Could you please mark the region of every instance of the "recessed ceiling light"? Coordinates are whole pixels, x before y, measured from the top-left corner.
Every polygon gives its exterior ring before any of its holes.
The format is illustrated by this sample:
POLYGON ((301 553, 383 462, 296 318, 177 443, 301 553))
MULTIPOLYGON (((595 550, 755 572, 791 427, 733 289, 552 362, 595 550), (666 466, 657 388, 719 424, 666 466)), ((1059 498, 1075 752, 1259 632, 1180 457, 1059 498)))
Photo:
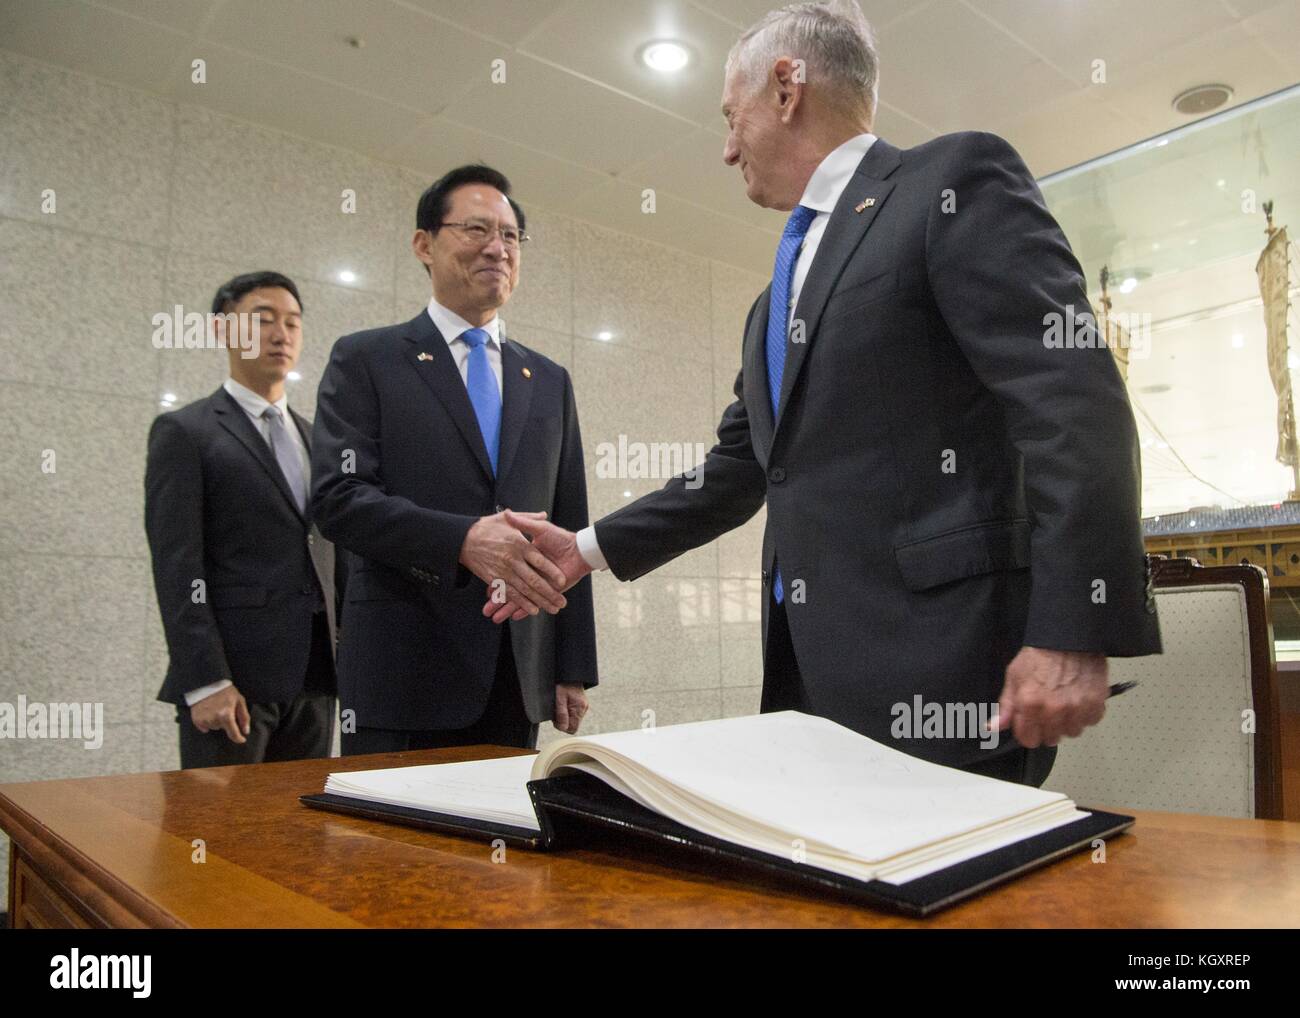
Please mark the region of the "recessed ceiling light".
POLYGON ((613 333, 607 330, 603 330, 597 333, 597 338, 602 341, 611 341, 613 333))
POLYGON ((1240 349, 1244 347, 1245 340, 1243 334, 1239 333, 1234 333, 1231 338, 1231 343, 1233 348, 1240 349))
POLYGON ((1138 280, 1134 276, 1130 276, 1124 279, 1120 287, 1120 292, 1123 294, 1127 294, 1132 292, 1138 284, 1138 280))
POLYGON ((641 51, 641 59, 646 66, 661 73, 675 73, 685 67, 690 62, 690 51, 680 43, 669 40, 660 40, 647 44, 641 51))
POLYGON ((353 271, 345 269, 340 271, 338 274, 338 279, 344 283, 353 283, 356 279, 356 275, 353 271))
POLYGON ((301 380, 302 376, 297 370, 291 371, 287 374, 287 380, 296 382, 301 380))
POLYGON ((170 403, 175 402, 177 398, 176 394, 169 392, 163 394, 161 398, 164 403, 170 403))

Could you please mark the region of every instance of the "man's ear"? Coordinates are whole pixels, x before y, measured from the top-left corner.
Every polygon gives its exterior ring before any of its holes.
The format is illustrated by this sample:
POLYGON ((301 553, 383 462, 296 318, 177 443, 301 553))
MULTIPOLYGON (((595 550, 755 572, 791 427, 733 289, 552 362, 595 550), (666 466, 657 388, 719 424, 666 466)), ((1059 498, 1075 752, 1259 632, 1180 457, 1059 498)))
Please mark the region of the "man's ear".
POLYGON ((801 100, 804 84, 803 61, 797 62, 788 57, 780 57, 773 66, 773 83, 780 112, 780 117, 783 123, 789 123, 801 100))
POLYGON ((432 235, 428 230, 416 229, 412 239, 412 250, 417 258, 428 270, 433 259, 431 253, 432 235))

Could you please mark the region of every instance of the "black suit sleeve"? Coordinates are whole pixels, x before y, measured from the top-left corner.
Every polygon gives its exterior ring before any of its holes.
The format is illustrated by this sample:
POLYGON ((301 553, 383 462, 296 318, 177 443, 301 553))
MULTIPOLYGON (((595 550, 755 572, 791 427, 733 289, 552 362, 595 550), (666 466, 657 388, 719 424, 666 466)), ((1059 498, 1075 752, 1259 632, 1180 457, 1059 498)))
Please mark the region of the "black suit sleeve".
POLYGON ((460 553, 466 534, 477 518, 420 507, 407 498, 390 494, 383 485, 380 455, 380 406, 362 351, 346 337, 335 344, 319 386, 313 433, 311 514, 324 537, 353 553, 408 571, 417 569, 430 574, 446 587, 457 581, 460 553))
MULTIPOLYGON (((566 593, 567 605, 555 618, 556 632, 556 681, 566 683, 580 683, 587 688, 597 685, 597 663, 592 578, 588 575, 566 593)), ((588 508, 584 462, 577 410, 571 380, 565 371, 563 438, 551 519, 559 526, 575 532, 588 525, 588 508)))
POLYGON ((156 418, 149 434, 145 478, 145 529, 150 548, 155 588, 173 672, 184 677, 182 693, 222 680, 232 680, 221 636, 207 596, 204 547, 204 484, 200 454, 184 427, 168 413, 156 418), (202 597, 196 595, 195 581, 202 581, 202 597))
POLYGON ((1140 456, 1133 414, 1112 353, 1098 342, 1081 268, 1023 161, 1008 143, 992 134, 972 133, 958 145, 938 187, 951 188, 956 210, 946 211, 937 193, 926 227, 927 268, 936 306, 974 372, 1001 404, 1011 439, 1023 459, 1025 492, 1031 519, 1031 599, 1023 644, 1042 648, 1098 652, 1118 656, 1160 652, 1158 626, 1146 608, 1146 578, 1140 526, 1140 456), (1075 327, 1075 349, 1056 348, 1048 339, 1050 323, 1082 315, 1075 327))
MULTIPOLYGON (((664 487, 605 517, 596 524, 596 539, 611 570, 620 580, 633 580, 690 550, 707 543, 750 520, 766 500, 766 477, 754 454, 743 396, 743 368, 734 385, 735 400, 724 412, 717 430, 717 440, 692 481, 680 475, 669 480, 664 487)), ((746 320, 745 335, 758 305, 755 301, 746 320)))

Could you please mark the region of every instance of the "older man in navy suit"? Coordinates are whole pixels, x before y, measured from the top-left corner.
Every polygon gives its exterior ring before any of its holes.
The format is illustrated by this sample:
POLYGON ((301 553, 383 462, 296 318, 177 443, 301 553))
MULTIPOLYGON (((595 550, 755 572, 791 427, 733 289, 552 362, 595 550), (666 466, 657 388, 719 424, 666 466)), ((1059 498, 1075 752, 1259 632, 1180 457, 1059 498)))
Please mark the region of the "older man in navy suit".
MULTIPOLYGON (((740 38, 727 63, 722 107, 729 131, 723 158, 741 172, 750 201, 788 214, 769 285, 749 311, 734 402, 723 414, 716 444, 689 484, 682 476, 575 535, 553 521, 515 520, 573 582, 599 567, 629 581, 747 521, 766 501, 768 516, 763 548, 764 710, 793 709, 820 715, 915 755, 1009 780, 1040 784, 1051 768, 1058 741, 1100 721, 1107 697, 1107 657, 1159 653, 1160 637, 1141 540, 1139 458, 1133 414, 1112 355, 1097 339, 1081 268, 1019 155, 998 136, 971 132, 947 135, 903 151, 873 133, 878 65, 871 33, 855 2, 796 4, 770 13, 740 38), (993 706, 1016 740, 982 738, 968 708, 993 706), (920 698, 922 712, 959 722, 951 728, 896 723, 920 698), (1066 325, 1075 328, 1073 349, 1048 341, 1066 325)), ((518 613, 514 605, 487 603, 484 612, 502 620, 518 613)))

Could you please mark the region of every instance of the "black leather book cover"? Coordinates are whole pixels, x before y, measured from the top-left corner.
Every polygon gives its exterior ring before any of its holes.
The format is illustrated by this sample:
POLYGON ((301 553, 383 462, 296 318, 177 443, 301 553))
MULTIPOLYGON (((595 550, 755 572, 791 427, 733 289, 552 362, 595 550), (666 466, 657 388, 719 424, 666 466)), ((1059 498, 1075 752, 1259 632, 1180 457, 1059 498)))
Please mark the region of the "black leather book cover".
POLYGON ((327 794, 300 796, 302 803, 316 808, 483 840, 500 838, 511 845, 542 850, 580 848, 598 841, 632 839, 660 847, 659 861, 667 865, 696 865, 704 872, 733 878, 742 870, 773 886, 817 892, 915 916, 926 916, 1010 879, 1126 830, 1135 822, 1133 817, 1092 810, 1082 819, 897 886, 880 880, 863 881, 705 835, 637 804, 594 777, 583 773, 571 773, 527 783, 541 832, 416 809, 327 794))

